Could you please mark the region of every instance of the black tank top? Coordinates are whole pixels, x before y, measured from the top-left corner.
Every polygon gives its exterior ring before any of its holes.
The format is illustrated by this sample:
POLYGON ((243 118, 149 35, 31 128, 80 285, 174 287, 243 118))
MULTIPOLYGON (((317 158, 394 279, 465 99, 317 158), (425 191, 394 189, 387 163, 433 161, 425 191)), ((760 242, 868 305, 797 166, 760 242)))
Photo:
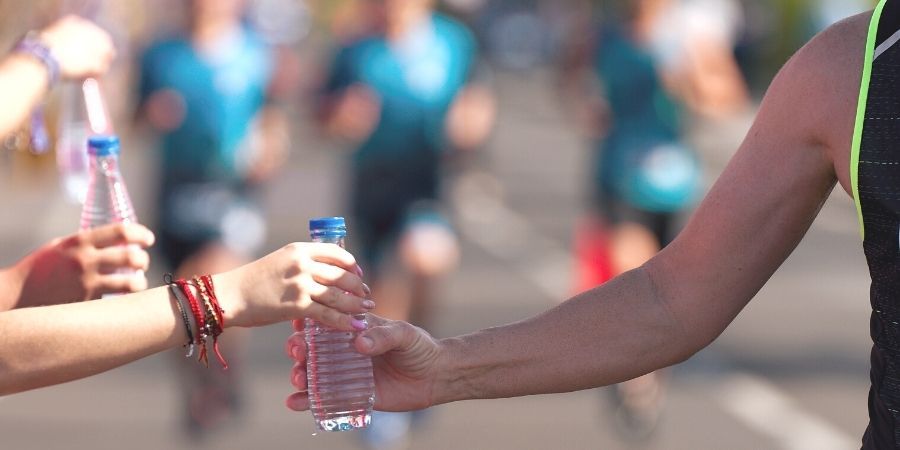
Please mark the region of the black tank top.
POLYGON ((873 343, 871 354, 871 385, 868 404, 870 421, 863 438, 862 449, 881 449, 900 448, 900 42, 900 0, 881 0, 873 14, 867 41, 851 160, 851 174, 865 251, 871 278, 870 298, 872 309, 870 326, 873 343))

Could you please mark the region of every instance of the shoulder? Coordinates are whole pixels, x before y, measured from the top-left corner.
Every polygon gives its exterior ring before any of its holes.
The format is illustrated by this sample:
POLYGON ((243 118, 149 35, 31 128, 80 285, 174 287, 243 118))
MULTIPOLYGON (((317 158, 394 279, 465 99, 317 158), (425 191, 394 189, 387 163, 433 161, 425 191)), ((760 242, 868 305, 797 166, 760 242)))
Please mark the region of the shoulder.
POLYGON ((432 21, 438 34, 449 38, 467 45, 474 46, 475 39, 468 27, 462 23, 446 15, 439 13, 432 13, 432 21))
POLYGON ((818 138, 825 139, 829 137, 821 135, 835 129, 835 119, 845 123, 853 123, 865 56, 866 42, 871 13, 863 13, 838 22, 817 35, 798 51, 785 65, 773 81, 767 97, 777 97, 785 99, 805 110, 811 126, 819 133, 818 138))
MULTIPOLYGON (((836 23, 817 35, 798 51, 793 59, 798 60, 814 69, 828 67, 838 71, 831 78, 837 78, 850 72, 860 72, 865 54, 865 48, 872 12, 869 12, 853 16, 836 23)), ((823 76, 829 76, 826 72, 823 76)))
POLYGON ((758 120, 783 129, 785 134, 792 134, 798 139, 826 152, 826 158, 832 162, 838 178, 846 189, 852 142, 869 25, 872 16, 871 12, 850 17, 833 25, 817 35, 794 55, 785 65, 773 81, 763 102, 758 120))

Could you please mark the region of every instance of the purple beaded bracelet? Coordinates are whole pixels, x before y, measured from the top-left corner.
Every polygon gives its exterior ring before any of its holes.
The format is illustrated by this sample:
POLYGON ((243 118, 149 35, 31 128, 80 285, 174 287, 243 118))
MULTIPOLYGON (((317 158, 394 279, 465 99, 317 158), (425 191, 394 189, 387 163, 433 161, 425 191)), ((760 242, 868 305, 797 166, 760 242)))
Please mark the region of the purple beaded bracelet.
POLYGON ((13 49, 13 52, 30 55, 40 61, 45 67, 48 73, 49 83, 51 87, 59 80, 60 72, 60 67, 56 58, 54 57, 50 48, 39 39, 34 32, 30 32, 17 43, 13 49))
MULTIPOLYGON (((48 88, 52 88, 58 81, 60 76, 60 69, 58 61, 53 55, 49 47, 40 40, 34 32, 29 32, 13 47, 13 52, 24 54, 31 56, 38 60, 46 69, 48 74, 48 88)), ((31 114, 31 141, 33 153, 41 154, 45 153, 49 148, 49 137, 46 129, 42 106, 37 106, 31 114)))

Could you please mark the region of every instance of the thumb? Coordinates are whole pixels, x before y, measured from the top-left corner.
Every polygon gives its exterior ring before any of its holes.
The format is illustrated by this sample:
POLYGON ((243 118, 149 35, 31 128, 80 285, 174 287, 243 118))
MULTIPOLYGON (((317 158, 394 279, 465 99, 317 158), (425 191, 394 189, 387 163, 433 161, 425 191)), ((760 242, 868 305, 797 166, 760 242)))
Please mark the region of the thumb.
POLYGON ((369 315, 369 320, 370 328, 361 334, 354 343, 356 348, 360 353, 371 356, 377 356, 391 351, 408 350, 412 346, 416 339, 416 329, 412 326, 404 322, 398 321, 389 321, 373 315, 369 315))

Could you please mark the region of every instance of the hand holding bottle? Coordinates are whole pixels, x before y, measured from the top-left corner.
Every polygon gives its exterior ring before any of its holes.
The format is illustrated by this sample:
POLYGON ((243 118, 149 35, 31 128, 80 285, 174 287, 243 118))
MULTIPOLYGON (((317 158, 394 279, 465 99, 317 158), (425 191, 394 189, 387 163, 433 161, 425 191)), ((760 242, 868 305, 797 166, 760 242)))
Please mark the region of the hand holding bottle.
POLYGON ((361 280, 355 258, 349 253, 336 245, 313 243, 292 243, 258 260, 226 273, 214 276, 220 301, 225 312, 226 325, 243 327, 260 326, 287 320, 309 317, 335 328, 346 330, 354 329, 354 319, 348 313, 361 313, 371 310, 376 305, 369 299, 370 289, 361 280))
POLYGON ((22 288, 17 307, 29 307, 73 302, 98 298, 104 294, 116 292, 133 292, 146 289, 147 281, 141 272, 148 268, 149 256, 145 249, 153 244, 155 236, 146 228, 137 224, 113 224, 88 230, 84 230, 72 235, 56 239, 46 244, 17 263, 11 270, 18 274, 22 288), (117 273, 123 268, 128 269, 130 274, 117 273))
POLYGON ((112 41, 108 33, 90 21, 74 15, 69 15, 55 22, 40 32, 39 38, 50 50, 53 56, 58 61, 61 77, 68 79, 80 79, 104 74, 115 56, 115 52, 112 41))
MULTIPOLYGON (((419 328, 405 322, 388 320, 369 314, 369 329, 361 333, 354 343, 356 351, 373 357, 373 365, 376 391, 374 408, 383 411, 408 411, 420 409, 444 402, 447 396, 443 391, 449 386, 453 386, 452 375, 448 369, 448 353, 444 345, 419 328)), ((304 411, 310 409, 310 402, 307 383, 307 352, 302 322, 294 321, 295 332, 287 341, 286 352, 295 362, 291 378, 293 386, 299 391, 288 397, 286 404, 291 410, 304 411)))

